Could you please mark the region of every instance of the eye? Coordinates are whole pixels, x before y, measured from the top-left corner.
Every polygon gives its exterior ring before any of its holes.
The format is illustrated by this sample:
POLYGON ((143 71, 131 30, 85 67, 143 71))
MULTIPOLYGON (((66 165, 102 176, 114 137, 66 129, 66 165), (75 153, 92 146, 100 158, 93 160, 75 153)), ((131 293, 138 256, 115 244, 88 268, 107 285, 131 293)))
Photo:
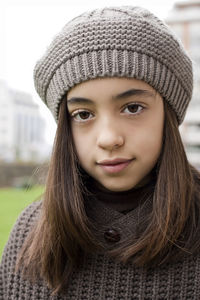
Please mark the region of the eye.
POLYGON ((93 117, 92 113, 86 110, 77 110, 79 111, 74 111, 71 115, 72 119, 73 119, 78 122, 85 122, 89 120, 93 117))
POLYGON ((132 115, 136 115, 141 113, 145 108, 141 104, 133 103, 129 103, 131 104, 127 104, 123 111, 124 112, 132 115))

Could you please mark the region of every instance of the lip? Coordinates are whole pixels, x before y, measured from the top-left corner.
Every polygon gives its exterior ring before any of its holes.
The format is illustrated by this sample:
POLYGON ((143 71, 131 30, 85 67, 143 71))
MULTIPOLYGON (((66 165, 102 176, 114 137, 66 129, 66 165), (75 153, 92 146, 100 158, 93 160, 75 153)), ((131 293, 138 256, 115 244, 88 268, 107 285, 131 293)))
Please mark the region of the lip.
POLYGON ((111 160, 103 160, 97 163, 97 164, 104 165, 114 165, 127 162, 132 160, 133 159, 118 158, 111 160))
POLYGON ((109 173, 117 173, 125 169, 134 159, 127 159, 121 158, 117 158, 113 160, 104 160, 97 163, 103 170, 109 173))

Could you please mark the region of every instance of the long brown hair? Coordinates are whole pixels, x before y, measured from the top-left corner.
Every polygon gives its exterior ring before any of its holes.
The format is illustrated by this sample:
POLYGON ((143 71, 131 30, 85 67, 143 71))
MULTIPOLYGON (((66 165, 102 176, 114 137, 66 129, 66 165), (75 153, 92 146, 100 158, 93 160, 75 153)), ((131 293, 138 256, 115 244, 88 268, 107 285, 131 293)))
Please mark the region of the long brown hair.
MULTIPOLYGON (((78 268, 81 263, 81 257, 84 252, 92 252, 102 247, 95 237, 92 230, 93 225, 87 216, 84 204, 84 197, 88 195, 84 183, 84 176, 80 168, 72 138, 69 114, 67 108, 66 100, 63 100, 60 107, 58 126, 52 154, 41 212, 39 220, 27 238, 19 255, 16 269, 21 269, 24 275, 34 281, 38 275, 45 280, 54 292, 62 292, 66 287, 73 270, 78 268)), ((198 217, 200 213, 199 195, 200 191, 200 176, 197 170, 189 164, 185 152, 179 132, 177 120, 175 114, 168 104, 164 100, 165 110, 165 120, 162 151, 156 167, 157 177, 153 198, 153 208, 150 215, 146 219, 146 223, 137 239, 129 240, 129 242, 107 252, 107 254, 119 261, 126 263, 131 259, 136 264, 141 266, 155 264, 161 264, 172 258, 172 250, 176 250, 177 257, 196 252, 200 247, 199 235, 200 222, 198 217)))

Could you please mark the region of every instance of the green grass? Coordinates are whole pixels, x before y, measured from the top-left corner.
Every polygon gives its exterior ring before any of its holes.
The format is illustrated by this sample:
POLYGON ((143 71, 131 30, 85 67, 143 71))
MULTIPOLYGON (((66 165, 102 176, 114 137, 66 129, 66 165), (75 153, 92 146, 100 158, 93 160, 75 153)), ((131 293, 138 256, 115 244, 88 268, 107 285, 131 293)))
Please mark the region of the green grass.
POLYGON ((16 221, 17 217, 18 217, 22 210, 39 197, 44 191, 44 186, 35 186, 35 187, 25 190, 27 189, 5 188, 1 188, 0 191, 0 257, 1 257, 3 249, 8 239, 11 230, 16 221))

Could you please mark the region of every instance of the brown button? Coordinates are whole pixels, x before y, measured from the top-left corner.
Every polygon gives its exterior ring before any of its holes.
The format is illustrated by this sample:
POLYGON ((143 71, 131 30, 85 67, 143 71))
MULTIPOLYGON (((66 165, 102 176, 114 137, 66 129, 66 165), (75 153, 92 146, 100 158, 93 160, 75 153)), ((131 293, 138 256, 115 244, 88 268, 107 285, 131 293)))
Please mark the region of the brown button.
POLYGON ((114 229, 109 229, 105 231, 104 236, 105 240, 109 241, 107 242, 112 242, 114 243, 119 241, 120 240, 120 236, 119 232, 114 229))

